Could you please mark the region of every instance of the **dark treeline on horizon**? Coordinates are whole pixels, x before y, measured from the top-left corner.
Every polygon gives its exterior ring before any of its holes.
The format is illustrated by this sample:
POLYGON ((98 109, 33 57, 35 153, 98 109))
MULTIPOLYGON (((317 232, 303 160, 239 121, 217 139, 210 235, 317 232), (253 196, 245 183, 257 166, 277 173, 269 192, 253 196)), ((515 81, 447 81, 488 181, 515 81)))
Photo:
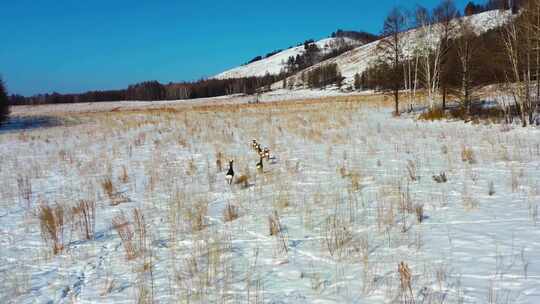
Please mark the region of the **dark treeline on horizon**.
POLYGON ((333 38, 348 38, 366 42, 371 42, 376 40, 379 39, 379 36, 367 32, 361 31, 353 31, 338 29, 337 31, 332 33, 331 36, 333 38))
POLYGON ((469 16, 475 14, 481 13, 487 11, 499 9, 503 9, 505 10, 512 9, 515 14, 518 9, 522 4, 523 1, 517 0, 507 1, 509 0, 489 0, 484 4, 477 4, 472 1, 469 1, 464 10, 464 15, 469 16))
POLYGON ((283 76, 266 75, 262 77, 254 77, 227 79, 209 79, 188 83, 176 83, 162 84, 157 81, 147 81, 132 85, 129 85, 127 89, 117 90, 93 91, 77 94, 60 94, 55 92, 51 94, 40 94, 29 97, 18 95, 11 95, 9 98, 11 105, 29 105, 46 104, 69 103, 78 103, 133 100, 134 101, 146 101, 169 100, 188 99, 212 97, 235 94, 254 94, 260 88, 268 87, 273 83, 283 79, 283 76))

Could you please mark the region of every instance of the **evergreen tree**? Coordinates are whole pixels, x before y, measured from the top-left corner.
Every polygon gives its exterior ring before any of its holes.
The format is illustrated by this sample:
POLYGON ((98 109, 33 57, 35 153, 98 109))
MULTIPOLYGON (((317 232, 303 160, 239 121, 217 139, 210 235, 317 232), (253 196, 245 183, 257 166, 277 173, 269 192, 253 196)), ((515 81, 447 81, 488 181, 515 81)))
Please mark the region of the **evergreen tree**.
POLYGON ((378 45, 383 53, 382 61, 386 61, 382 64, 389 63, 393 72, 386 74, 390 89, 394 97, 395 111, 394 110, 395 115, 399 115, 399 91, 401 87, 403 76, 402 78, 403 68, 402 69, 404 37, 401 33, 406 29, 406 13, 396 6, 388 15, 385 20, 383 26, 383 30, 380 36, 385 37, 378 45))
POLYGON ((4 122, 8 117, 9 113, 9 105, 8 100, 7 91, 4 84, 2 79, 0 77, 0 123, 4 122))
POLYGON ((467 16, 471 16, 477 13, 478 11, 478 6, 476 5, 472 2, 468 2, 464 10, 464 15, 467 16))
POLYGON ((360 74, 356 73, 354 76, 354 89, 356 90, 360 90, 362 89, 361 78, 360 74))

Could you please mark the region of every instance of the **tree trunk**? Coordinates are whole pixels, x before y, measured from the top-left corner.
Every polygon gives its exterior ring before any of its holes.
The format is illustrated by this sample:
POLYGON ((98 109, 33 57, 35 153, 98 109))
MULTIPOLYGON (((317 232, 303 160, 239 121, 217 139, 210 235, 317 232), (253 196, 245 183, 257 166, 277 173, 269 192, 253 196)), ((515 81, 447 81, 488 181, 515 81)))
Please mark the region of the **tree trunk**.
POLYGON ((399 89, 395 89, 394 93, 395 109, 395 115, 398 116, 400 115, 399 110, 399 89))
POLYGON ((446 101, 447 89, 445 84, 443 84, 442 94, 443 92, 442 101, 442 107, 443 113, 446 109, 446 101))

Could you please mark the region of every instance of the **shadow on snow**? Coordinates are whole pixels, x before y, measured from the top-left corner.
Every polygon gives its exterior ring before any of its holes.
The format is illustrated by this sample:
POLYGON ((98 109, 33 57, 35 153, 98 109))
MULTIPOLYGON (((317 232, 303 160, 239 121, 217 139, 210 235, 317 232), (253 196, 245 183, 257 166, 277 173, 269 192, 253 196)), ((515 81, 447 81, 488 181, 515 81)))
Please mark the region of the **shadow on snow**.
POLYGON ((47 128, 59 126, 63 124, 61 120, 57 118, 49 116, 37 116, 33 117, 23 116, 10 116, 8 120, 0 125, 0 134, 5 133, 20 131, 36 129, 43 128, 47 128))

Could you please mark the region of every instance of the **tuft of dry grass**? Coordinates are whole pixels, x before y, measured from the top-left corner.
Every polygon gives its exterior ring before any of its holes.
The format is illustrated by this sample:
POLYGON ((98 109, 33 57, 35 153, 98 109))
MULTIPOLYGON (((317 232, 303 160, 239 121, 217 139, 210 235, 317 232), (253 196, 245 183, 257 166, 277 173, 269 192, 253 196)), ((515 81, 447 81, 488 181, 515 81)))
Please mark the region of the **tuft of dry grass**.
POLYGON ((128 220, 123 213, 121 213, 113 218, 112 223, 113 227, 116 231, 120 238, 126 254, 126 258, 129 260, 135 259, 137 257, 137 253, 133 243, 134 233, 128 220))
POLYGON ((127 167, 125 166, 122 167, 122 172, 120 178, 119 178, 121 182, 125 184, 129 182, 129 175, 127 169, 127 167))
POLYGON ((399 211, 404 215, 413 213, 413 198, 411 197, 409 185, 408 186, 408 183, 406 187, 402 186, 404 185, 398 184, 396 190, 399 195, 399 211))
POLYGON ((194 176, 197 172, 197 166, 195 161, 192 157, 188 162, 188 168, 186 170, 186 174, 189 176, 194 176))
POLYGON ((349 225, 344 221, 340 219, 337 216, 333 215, 326 219, 326 223, 325 227, 323 231, 324 243, 326 248, 331 256, 338 259, 344 256, 345 251, 345 247, 351 242, 353 237, 352 232, 349 225))
POLYGON ((351 172, 350 175, 351 184, 351 188, 353 192, 356 192, 361 190, 361 186, 360 182, 361 178, 360 174, 357 172, 351 172))
POLYGON ((416 218, 418 223, 422 223, 424 219, 424 206, 422 205, 416 205, 414 209, 415 210, 416 218))
POLYGON ((520 184, 519 179, 519 175, 518 169, 513 166, 512 165, 511 172, 511 188, 514 193, 518 192, 520 184))
MULTIPOLYGON (((134 228, 137 238, 137 247, 136 249, 137 255, 141 256, 146 257, 147 248, 148 243, 147 234, 147 229, 144 215, 138 207, 133 210, 133 219, 135 230, 134 228)), ((145 268, 148 267, 145 260, 145 268)))
POLYGON ((461 157, 463 162, 467 162, 470 164, 472 164, 476 163, 475 155, 473 150, 469 147, 463 146, 462 149, 461 153, 461 157))
POLYGON ((278 210, 282 210, 290 207, 291 205, 291 198, 290 196, 288 187, 285 185, 279 185, 278 187, 277 194, 274 195, 273 202, 273 206, 278 210))
POLYGON ((274 210, 273 214, 268 217, 269 221, 268 220, 269 226, 269 231, 270 235, 276 237, 277 245, 277 253, 280 255, 288 255, 288 239, 287 235, 282 226, 280 217, 277 210, 274 210))
POLYGON ((230 222, 236 220, 239 216, 239 208, 236 206, 228 203, 223 211, 224 222, 230 222))
POLYGON ((110 177, 106 177, 101 183, 102 188, 106 195, 110 200, 110 204, 113 206, 116 206, 122 203, 124 203, 128 201, 128 199, 119 193, 118 192, 115 187, 110 177))
POLYGON ((45 202, 40 206, 38 216, 39 219, 42 237, 45 241, 50 244, 53 250, 53 254, 58 254, 62 251, 64 247, 63 243, 64 239, 64 209, 62 205, 50 206, 45 202))
POLYGON ((481 103, 473 103, 469 111, 464 107, 458 107, 450 108, 445 111, 440 107, 429 109, 420 114, 418 117, 421 120, 425 120, 432 121, 446 119, 462 120, 466 122, 479 123, 480 120, 489 122, 498 123, 502 121, 503 117, 503 111, 499 108, 487 108, 483 107, 481 103))
POLYGON ((235 183, 236 185, 240 185, 241 187, 245 189, 249 187, 249 176, 245 174, 242 174, 236 178, 235 183))
POLYGON ((151 266, 146 259, 147 257, 146 253, 148 250, 148 245, 147 228, 144 215, 138 207, 133 210, 133 219, 132 224, 123 212, 113 218, 112 223, 113 227, 116 231, 120 238, 125 251, 127 260, 132 260, 138 257, 144 257, 143 270, 151 266))
POLYGON ((342 178, 346 178, 348 175, 347 170, 345 166, 346 165, 344 165, 340 167, 339 170, 340 175, 342 178))
POLYGON ((408 160, 407 162, 407 166, 406 166, 408 174, 410 181, 417 181, 419 178, 417 174, 417 167, 415 162, 411 160, 408 160))
POLYGON ((197 205, 187 210, 187 216, 191 224, 191 228, 193 232, 201 231, 206 228, 207 224, 207 218, 206 220, 208 209, 208 207, 206 202, 200 201, 202 202, 197 203, 197 205))
POLYGON ((218 172, 222 172, 223 170, 223 162, 222 160, 223 156, 221 152, 217 152, 216 155, 216 165, 218 172))
POLYGON ((350 189, 354 192, 360 191, 362 189, 361 182, 361 177, 360 173, 354 170, 348 170, 345 165, 344 165, 339 168, 339 172, 341 177, 350 179, 350 189))
POLYGON ((465 209, 465 210, 469 211, 477 209, 479 207, 479 203, 473 198, 469 192, 468 188, 465 185, 461 195, 462 199, 462 203, 465 209))
POLYGON ((79 203, 72 207, 72 214, 75 225, 78 227, 82 237, 87 240, 93 239, 95 234, 95 215, 96 206, 95 201, 85 200, 80 200, 79 203))
POLYGON ((444 111, 443 112, 442 108, 433 108, 435 109, 431 109, 424 112, 419 115, 419 119, 424 120, 434 121, 437 120, 441 120, 446 117, 444 111))
POLYGON ((398 265, 398 272, 400 279, 400 289, 403 301, 403 303, 415 303, 412 288, 412 273, 409 267, 406 263, 402 261, 398 265))
POLYGON ((448 154, 448 150, 449 150, 447 146, 448 145, 442 145, 441 148, 441 153, 445 155, 448 154))
POLYGON ((28 176, 22 177, 24 176, 20 176, 17 178, 17 182, 19 197, 21 201, 21 202, 28 211, 31 207, 32 189, 32 187, 31 182, 28 176))
POLYGON ((111 178, 105 178, 101 183, 101 185, 104 191, 109 198, 112 199, 114 198, 116 193, 115 192, 114 186, 112 182, 111 178))
POLYGON ((273 214, 268 217, 269 228, 269 232, 270 236, 274 236, 278 235, 281 231, 281 227, 279 215, 278 214, 276 210, 273 214))

